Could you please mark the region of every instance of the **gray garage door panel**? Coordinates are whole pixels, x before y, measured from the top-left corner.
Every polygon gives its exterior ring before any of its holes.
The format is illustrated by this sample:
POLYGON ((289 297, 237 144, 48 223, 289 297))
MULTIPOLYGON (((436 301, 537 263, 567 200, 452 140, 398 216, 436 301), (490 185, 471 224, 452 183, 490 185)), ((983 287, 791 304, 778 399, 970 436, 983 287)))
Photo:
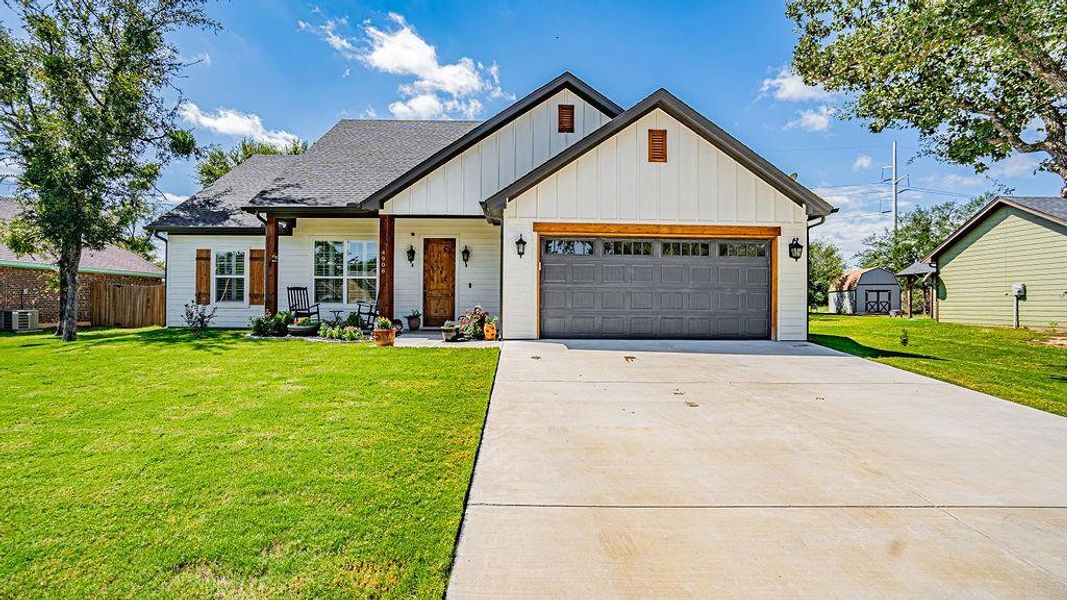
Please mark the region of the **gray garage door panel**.
POLYGON ((601 337, 606 338, 767 338, 770 334, 770 272, 769 243, 762 241, 690 240, 683 256, 677 240, 625 241, 591 238, 549 238, 542 240, 541 267, 541 336, 549 338, 601 337))

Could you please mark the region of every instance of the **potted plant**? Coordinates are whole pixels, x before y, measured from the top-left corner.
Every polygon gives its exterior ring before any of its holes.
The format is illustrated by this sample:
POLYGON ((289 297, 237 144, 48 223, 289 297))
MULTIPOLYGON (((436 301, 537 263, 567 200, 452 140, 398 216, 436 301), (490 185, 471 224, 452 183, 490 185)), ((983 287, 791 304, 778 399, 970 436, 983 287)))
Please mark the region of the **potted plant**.
POLYGON ((373 337, 376 346, 393 346, 395 341, 396 332, 391 321, 385 317, 379 317, 375 323, 375 327, 373 331, 373 337))
POLYGON ((467 339, 477 340, 484 339, 484 326, 489 316, 480 304, 466 311, 460 316, 458 325, 461 334, 467 339))
POLYGON ((497 339, 497 327, 498 317, 494 316, 491 316, 486 319, 483 329, 484 339, 488 341, 492 341, 497 339))
POLYGON ((320 327, 320 322, 309 317, 301 317, 292 321, 287 327, 288 333, 293 336, 304 337, 313 335, 319 331, 320 327))
POLYGON ((442 337, 443 341, 448 342, 456 341, 458 328, 453 321, 449 320, 444 322, 441 328, 442 337))
POLYGON ((413 309, 406 317, 409 331, 418 331, 421 327, 421 317, 422 313, 417 309, 413 309))

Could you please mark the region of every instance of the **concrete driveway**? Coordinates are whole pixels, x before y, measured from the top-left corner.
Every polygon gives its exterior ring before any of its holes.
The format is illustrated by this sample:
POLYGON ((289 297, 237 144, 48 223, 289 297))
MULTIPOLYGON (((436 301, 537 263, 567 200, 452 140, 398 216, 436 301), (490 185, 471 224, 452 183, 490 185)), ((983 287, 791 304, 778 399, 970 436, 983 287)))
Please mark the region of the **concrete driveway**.
POLYGON ((743 342, 505 342, 449 589, 450 598, 737 597, 1067 597, 1067 419, 805 343, 743 342))

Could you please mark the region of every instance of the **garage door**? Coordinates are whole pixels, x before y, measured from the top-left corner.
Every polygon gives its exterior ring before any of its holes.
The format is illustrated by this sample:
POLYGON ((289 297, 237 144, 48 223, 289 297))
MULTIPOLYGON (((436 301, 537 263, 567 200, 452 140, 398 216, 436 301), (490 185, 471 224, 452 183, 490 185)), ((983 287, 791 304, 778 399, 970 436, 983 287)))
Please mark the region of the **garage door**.
POLYGON ((770 334, 770 242, 759 240, 651 240, 599 238, 541 238, 540 336, 548 338, 768 338, 770 334))

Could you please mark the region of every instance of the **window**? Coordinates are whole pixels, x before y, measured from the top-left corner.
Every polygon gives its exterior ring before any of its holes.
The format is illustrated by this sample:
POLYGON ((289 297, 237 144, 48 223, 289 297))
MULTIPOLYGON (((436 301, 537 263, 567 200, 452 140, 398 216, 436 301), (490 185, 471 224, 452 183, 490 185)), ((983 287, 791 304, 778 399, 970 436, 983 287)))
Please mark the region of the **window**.
POLYGON ((378 283, 378 244, 376 240, 352 240, 347 241, 314 241, 313 273, 314 279, 314 297, 316 302, 340 304, 353 304, 359 302, 372 302, 377 299, 378 283))
POLYGON ((724 242, 719 244, 719 256, 726 257, 765 257, 767 250, 766 244, 762 242, 724 242))
POLYGON ((560 104, 558 107, 558 133, 574 133, 574 105, 566 104, 560 104))
POLYGON ((651 256, 653 253, 653 245, 651 241, 603 241, 603 255, 636 256, 651 256))
POLYGON ((361 241, 349 241, 347 248, 348 252, 346 260, 347 268, 347 282, 346 287, 347 303, 366 302, 373 302, 377 299, 378 279, 378 244, 376 240, 363 240, 361 241))
POLYGON ((550 239, 544 241, 544 251, 546 254, 569 255, 592 255, 594 251, 593 241, 589 240, 572 240, 550 239))
POLYGON ((215 302, 243 302, 245 298, 245 252, 241 251, 215 252, 215 302))
POLYGON ((710 256, 711 252, 711 244, 707 242, 663 242, 662 251, 662 256, 710 256))
POLYGON ((662 129, 650 129, 648 132, 648 162, 667 162, 667 131, 662 129))

